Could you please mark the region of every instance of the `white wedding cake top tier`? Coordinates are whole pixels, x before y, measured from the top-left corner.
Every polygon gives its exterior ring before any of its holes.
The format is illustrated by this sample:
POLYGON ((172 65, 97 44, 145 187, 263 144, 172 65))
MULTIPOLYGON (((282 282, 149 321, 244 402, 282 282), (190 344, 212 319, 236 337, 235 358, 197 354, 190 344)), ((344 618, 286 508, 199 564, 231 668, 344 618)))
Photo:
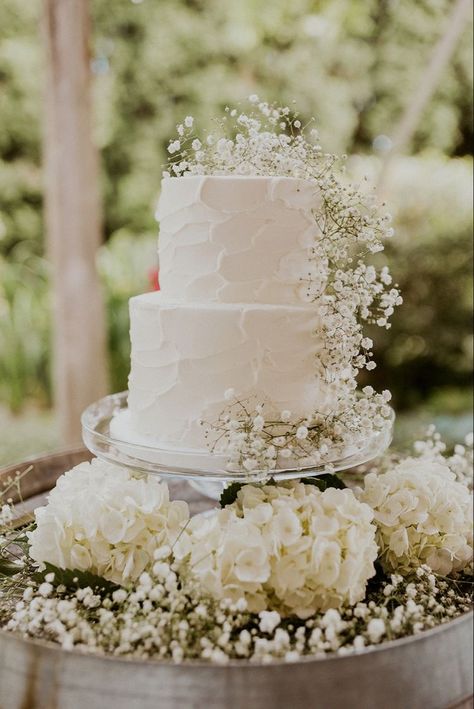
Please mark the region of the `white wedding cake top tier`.
POLYGON ((320 234, 312 211, 318 203, 317 185, 308 181, 286 177, 188 176, 163 179, 157 214, 160 224, 159 256, 160 264, 160 282, 163 296, 176 302, 217 303, 237 303, 300 304, 306 300, 309 282, 313 292, 324 288, 327 263, 310 263, 310 249, 320 234))

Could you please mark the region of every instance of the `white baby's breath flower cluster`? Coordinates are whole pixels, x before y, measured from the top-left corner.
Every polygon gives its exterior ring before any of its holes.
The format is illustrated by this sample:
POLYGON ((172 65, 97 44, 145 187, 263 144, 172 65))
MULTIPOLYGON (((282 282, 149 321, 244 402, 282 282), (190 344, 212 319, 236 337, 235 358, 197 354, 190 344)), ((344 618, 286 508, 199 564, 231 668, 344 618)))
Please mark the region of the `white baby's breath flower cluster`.
POLYGON ((153 477, 135 477, 127 470, 94 458, 91 463, 82 463, 60 477, 49 496, 47 505, 35 510, 36 527, 29 535, 31 558, 40 564, 49 563, 58 568, 91 572, 118 584, 126 584, 136 580, 153 562, 154 550, 163 545, 173 544, 187 524, 189 515, 187 503, 183 501, 170 501, 167 485, 153 477))
POLYGON ((38 587, 28 587, 7 626, 9 630, 18 631, 33 637, 45 637, 58 643, 66 650, 74 648, 99 654, 108 653, 118 656, 132 656, 142 658, 170 659, 177 663, 192 657, 220 663, 228 659, 222 649, 230 628, 229 618, 236 625, 244 625, 249 621, 244 602, 237 607, 224 601, 220 604, 202 593, 196 583, 179 574, 168 545, 156 549, 150 572, 142 572, 130 589, 120 588, 105 595, 90 587, 68 588, 61 584, 57 585, 54 573, 48 574, 47 580, 38 587))
MULTIPOLYGON (((126 585, 117 589, 101 585, 82 588, 77 586, 89 578, 47 571, 42 582, 33 581, 31 563, 10 594, 4 580, 0 586, 0 621, 11 631, 56 642, 66 649, 147 658, 169 659, 175 663, 195 658, 223 665, 233 658, 261 662, 283 659, 291 663, 306 655, 321 657, 331 653, 343 655, 395 638, 418 633, 470 610, 470 595, 469 561, 472 550, 472 504, 466 484, 458 482, 447 461, 466 474, 469 437, 462 451, 444 459, 441 438, 432 429, 428 441, 415 444, 419 454, 395 465, 388 460, 384 473, 367 475, 365 489, 358 492, 330 487, 321 492, 315 485, 302 482, 244 486, 226 492, 230 504, 212 516, 198 515, 189 522, 185 503, 169 503, 167 487, 153 478, 139 479, 119 468, 98 461, 78 466, 58 480, 57 494, 50 497, 51 514, 39 513, 37 530, 29 535, 39 557, 55 566, 77 570, 84 553, 71 553, 78 543, 98 562, 84 569, 126 585), (125 567, 100 566, 99 553, 116 560, 129 559, 128 578, 124 578, 125 567), (387 576, 374 575, 374 562, 378 551, 387 576), (146 570, 138 572, 146 550, 146 570)), ((5 506, 5 529, 11 527, 11 504, 5 506)))
POLYGON ((310 161, 314 170, 325 172, 335 159, 332 155, 323 154, 318 138, 317 130, 313 127, 310 132, 310 141, 306 138, 304 125, 303 131, 297 113, 288 107, 280 107, 262 101, 249 99, 250 108, 243 111, 227 107, 222 117, 214 119, 215 130, 202 136, 196 135, 194 117, 188 116, 182 124, 177 125, 177 138, 171 140, 168 147, 170 158, 164 176, 182 176, 187 174, 240 175, 279 175, 306 178, 310 161))
POLYGON ((416 634, 459 616, 470 609, 469 585, 453 584, 435 577, 427 567, 420 567, 408 584, 400 575, 395 575, 373 586, 364 600, 351 607, 321 611, 308 619, 282 618, 276 610, 250 614, 243 599, 234 602, 226 600, 216 601, 203 593, 191 578, 180 576, 170 559, 160 555, 151 572, 142 574, 132 590, 121 589, 103 597, 91 588, 70 589, 55 585, 54 574, 48 575, 49 581, 27 587, 7 623, 7 629, 25 636, 45 639, 58 643, 64 650, 77 649, 83 652, 148 659, 168 659, 175 663, 195 659, 226 665, 231 659, 244 659, 251 662, 266 663, 276 660, 297 661, 303 656, 324 657, 332 654, 347 655, 396 638, 416 634))
MULTIPOLYGON (((14 516, 14 512, 12 504, 5 503, 0 506, 0 528, 9 526, 13 520, 14 516)), ((1 535, 0 538, 1 541, 1 535)))
POLYGON ((22 479, 31 471, 32 467, 30 466, 21 472, 19 470, 14 474, 7 477, 6 479, 0 480, 0 560, 2 555, 3 545, 10 545, 9 533, 13 531, 13 523, 15 516, 15 501, 21 500, 21 487, 22 479))
POLYGON ((474 437, 472 432, 466 435, 463 443, 459 443, 454 446, 454 451, 449 455, 446 454, 447 445, 442 441, 440 433, 436 429, 434 425, 428 427, 424 440, 414 442, 414 454, 424 460, 438 462, 447 465, 454 474, 457 480, 466 485, 471 491, 473 487, 474 460, 473 451, 473 447, 474 437))
MULTIPOLYGON (((325 342, 321 360, 330 381, 332 377, 340 378, 342 372, 346 372, 346 379, 351 383, 363 367, 370 371, 376 367, 372 357, 373 340, 364 336, 362 325, 364 321, 386 328, 390 327, 389 320, 396 307, 403 302, 397 287, 388 288, 393 281, 386 266, 378 274, 374 266, 366 264, 359 259, 355 268, 349 267, 338 267, 329 281, 324 294, 319 300, 321 305, 320 312, 323 319, 325 342)), ((325 246, 321 244, 320 249, 324 250, 325 246)))
POLYGON ((23 479, 32 469, 32 465, 23 470, 7 476, 0 476, 0 623, 10 612, 14 605, 17 598, 18 588, 22 588, 24 583, 29 579, 30 563, 25 535, 18 529, 19 517, 25 524, 30 516, 15 506, 22 503, 21 485, 23 479))
MULTIPOLYGON (((287 176, 307 180, 314 186, 314 206, 312 210, 316 226, 314 239, 308 251, 307 275, 303 277, 300 290, 302 301, 314 303, 319 315, 318 337, 322 344, 320 356, 315 361, 315 373, 329 383, 337 383, 339 403, 329 417, 317 411, 304 422, 295 422, 296 427, 304 426, 313 432, 324 426, 324 435, 306 437, 307 446, 319 454, 318 442, 321 437, 322 449, 339 441, 338 429, 351 432, 351 446, 356 435, 360 443, 367 434, 367 427, 362 428, 355 395, 356 377, 361 369, 374 369, 373 342, 362 332, 365 321, 388 329, 391 315, 402 300, 386 265, 379 270, 366 262, 366 256, 383 250, 383 241, 392 236, 391 217, 377 204, 374 192, 348 184, 339 157, 323 153, 312 121, 303 126, 297 111, 262 101, 255 95, 249 97, 250 110, 227 108, 222 118, 215 121, 216 130, 202 137, 196 135, 194 120, 190 115, 177 127, 178 137, 169 144, 170 161, 166 175, 179 177, 187 174, 287 176)), ((258 408, 266 402, 257 402, 256 411, 247 414, 241 406, 236 434, 223 438, 229 441, 230 465, 235 466, 237 458, 248 472, 258 468, 270 470, 276 467, 279 453, 293 457, 287 450, 297 431, 285 426, 274 410, 262 426, 258 408), (280 446, 268 440, 283 437, 288 439, 280 446), (240 439, 241 451, 236 444, 240 439)), ((371 411, 379 405, 372 394, 365 392, 358 396, 366 400, 371 411)), ((222 420, 209 425, 223 431, 222 420)), ((231 426, 235 426, 235 416, 230 416, 231 426)), ((378 429, 375 424, 371 425, 371 432, 378 429)), ((306 458, 304 452, 297 458, 306 458)))
POLYGON ((397 465, 383 474, 371 473, 365 477, 363 490, 359 493, 359 499, 369 505, 374 512, 380 560, 387 571, 395 571, 406 575, 416 570, 422 563, 441 575, 455 574, 472 566, 473 546, 473 509, 472 496, 467 486, 457 481, 455 475, 446 464, 428 457, 404 459, 397 465))
POLYGON ((196 516, 189 524, 186 537, 179 540, 175 547, 175 556, 185 559, 205 590, 217 599, 245 600, 250 611, 277 611, 284 616, 293 614, 306 618, 317 610, 355 603, 364 597, 367 580, 375 573, 374 564, 377 554, 372 512, 368 506, 360 503, 349 489, 329 488, 322 492, 314 486, 296 482, 260 486, 246 485, 240 489, 234 502, 209 517, 196 516))
POLYGON ((253 409, 251 402, 234 399, 235 393, 233 389, 226 390, 225 397, 230 403, 212 427, 213 437, 212 450, 226 450, 229 470, 243 470, 252 475, 252 480, 265 479, 273 469, 296 465, 301 468, 324 464, 329 472, 331 466, 329 461, 366 441, 376 431, 381 431, 389 425, 393 414, 389 404, 392 396, 387 389, 378 395, 371 386, 366 386, 360 394, 354 391, 339 398, 330 414, 315 413, 309 418, 296 418, 291 411, 285 410, 274 416, 271 405, 257 404, 253 409))

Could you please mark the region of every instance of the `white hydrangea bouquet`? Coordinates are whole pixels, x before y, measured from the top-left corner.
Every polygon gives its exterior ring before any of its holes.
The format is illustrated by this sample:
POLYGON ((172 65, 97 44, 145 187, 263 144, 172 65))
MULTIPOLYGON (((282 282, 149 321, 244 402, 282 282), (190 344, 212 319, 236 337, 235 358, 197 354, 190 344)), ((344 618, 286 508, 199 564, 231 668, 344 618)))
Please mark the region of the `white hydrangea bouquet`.
POLYGON ((185 501, 170 501, 167 485, 152 477, 143 477, 96 459, 79 465, 59 478, 46 506, 36 509, 34 521, 23 531, 16 529, 14 508, 8 499, 19 480, 9 481, 0 497, 0 625, 28 637, 47 638, 67 649, 147 658, 194 659, 225 663, 232 658, 267 662, 279 657, 291 662, 304 655, 346 654, 391 639, 417 633, 469 611, 471 602, 473 543, 472 500, 472 435, 448 457, 438 434, 430 430, 427 440, 416 443, 414 453, 402 459, 389 455, 367 474, 359 487, 348 488, 338 476, 279 483, 233 484, 223 491, 220 510, 191 517, 185 501))
POLYGON ((249 98, 255 110, 248 115, 230 108, 218 125, 219 135, 196 136, 191 116, 177 126, 178 136, 169 146, 172 174, 238 174, 289 175, 313 181, 320 198, 314 212, 322 237, 314 245, 314 268, 309 264, 303 295, 323 312, 324 344, 320 365, 342 383, 336 412, 295 421, 292 411, 282 411, 279 420, 266 420, 264 402, 236 402, 232 389, 225 393, 229 405, 218 421, 208 423, 226 439, 231 461, 249 471, 262 467, 268 474, 264 483, 232 484, 223 491, 220 509, 192 517, 185 501, 170 500, 168 485, 151 476, 143 476, 96 459, 79 465, 60 477, 45 506, 35 510, 34 520, 19 527, 11 499, 13 487, 20 498, 21 475, 0 488, 0 625, 25 636, 50 639, 66 649, 147 658, 198 659, 221 663, 238 658, 265 663, 279 657, 291 662, 304 655, 346 654, 391 639, 417 633, 469 611, 473 556, 472 489, 472 435, 449 456, 434 429, 404 458, 388 454, 362 477, 334 475, 329 465, 324 476, 278 483, 270 475, 281 459, 297 457, 301 463, 336 446, 347 447, 384 426, 390 415, 389 392, 378 394, 369 386, 356 395, 358 372, 373 368, 372 342, 363 332, 364 322, 385 326, 401 297, 386 267, 378 271, 364 259, 383 248, 383 239, 392 235, 389 216, 381 213, 371 197, 347 185, 334 157, 323 153, 312 126, 302 126, 297 113, 249 98))

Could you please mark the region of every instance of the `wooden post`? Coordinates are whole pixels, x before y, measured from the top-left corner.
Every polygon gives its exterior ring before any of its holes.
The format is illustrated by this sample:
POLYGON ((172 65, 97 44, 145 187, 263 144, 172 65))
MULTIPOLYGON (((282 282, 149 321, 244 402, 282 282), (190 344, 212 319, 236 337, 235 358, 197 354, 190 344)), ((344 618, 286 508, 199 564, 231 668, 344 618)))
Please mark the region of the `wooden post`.
POLYGON ((87 405, 107 392, 105 320, 103 299, 95 264, 96 253, 101 241, 101 216, 98 174, 98 154, 92 140, 92 121, 90 87, 90 62, 89 49, 90 27, 88 0, 43 0, 47 69, 44 151, 47 238, 49 257, 52 264, 53 320, 54 394, 63 445, 71 445, 80 441, 80 414, 87 405))

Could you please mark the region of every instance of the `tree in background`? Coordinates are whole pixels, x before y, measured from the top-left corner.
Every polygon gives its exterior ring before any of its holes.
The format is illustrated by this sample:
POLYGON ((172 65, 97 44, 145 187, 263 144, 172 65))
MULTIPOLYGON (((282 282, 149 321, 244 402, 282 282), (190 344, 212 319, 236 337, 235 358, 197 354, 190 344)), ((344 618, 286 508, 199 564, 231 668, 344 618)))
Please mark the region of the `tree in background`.
MULTIPOLYGON (((105 211, 104 239, 110 240, 106 279, 109 295, 109 325, 112 356, 118 358, 118 343, 126 342, 113 369, 121 374, 112 387, 124 386, 128 349, 126 299, 134 289, 146 288, 146 268, 141 281, 120 281, 110 276, 112 257, 128 259, 115 270, 124 273, 139 245, 136 238, 155 238, 156 229, 153 214, 167 142, 181 116, 192 113, 203 125, 225 106, 254 92, 286 104, 294 100, 304 117, 316 116, 325 147, 340 152, 370 154, 384 149, 450 13, 452 0, 320 0, 274 0, 270 3, 246 0, 235 3, 211 0, 113 0, 92 0, 95 36, 93 62, 96 134, 102 154, 102 183, 105 211)), ((398 172, 402 181, 425 189, 432 202, 423 201, 423 213, 400 189, 393 192, 399 211, 400 248, 414 248, 422 225, 426 225, 417 263, 398 252, 399 272, 410 290, 399 316, 398 359, 386 346, 382 376, 400 378, 400 394, 407 405, 413 402, 402 390, 419 386, 421 369, 437 362, 429 389, 453 381, 466 382, 465 358, 454 343, 458 334, 464 343, 469 272, 466 258, 469 248, 468 202, 448 210, 448 220, 438 208, 440 190, 451 196, 459 175, 469 179, 468 165, 424 169, 425 155, 435 153, 451 157, 470 154, 472 135, 472 65, 470 33, 467 28, 416 133, 411 150, 421 159, 402 164, 398 172), (435 296, 439 302, 447 280, 454 303, 462 305, 462 334, 457 333, 457 318, 449 319, 449 307, 443 299, 432 318, 419 322, 413 315, 435 296), (451 348, 441 362, 435 328, 443 328, 443 347, 451 348), (440 188, 433 182, 442 174, 457 175, 440 188), (425 344, 422 355, 420 341, 409 340, 417 326, 425 344), (414 277, 425 285, 411 286, 414 277)), ((38 380, 47 394, 48 358, 44 351, 47 331, 44 311, 48 308, 47 265, 43 260, 42 185, 40 166, 42 55, 38 28, 41 0, 2 0, 0 34, 0 311, 10 315, 6 338, 0 327, 0 382, 17 380, 16 406, 26 395, 38 396, 38 380), (35 366, 17 355, 24 344, 25 330, 30 332, 35 366), (41 317, 29 313, 34 306, 41 308, 41 317)), ((0 389, 0 397, 10 399, 11 390, 0 389)))
MULTIPOLYGON (((112 13, 108 0, 92 0, 95 32, 95 55, 91 68, 95 76, 95 96, 98 140, 103 154, 107 236, 125 225, 136 232, 155 228, 152 213, 168 138, 182 114, 191 113, 206 123, 227 104, 254 93, 285 103, 295 100, 304 117, 316 116, 325 148, 348 153, 371 152, 391 130, 416 86, 420 71, 450 12, 451 0, 370 0, 274 1, 263 6, 258 0, 241 0, 236 4, 219 0, 115 0, 112 13)), ((7 253, 20 241, 29 240, 28 249, 41 254, 41 186, 38 168, 40 149, 40 114, 42 57, 38 34, 39 1, 3 0, 0 30, 0 252, 7 253)), ((452 156, 469 153, 472 139, 472 57, 468 28, 414 139, 414 153, 433 148, 452 156)))

